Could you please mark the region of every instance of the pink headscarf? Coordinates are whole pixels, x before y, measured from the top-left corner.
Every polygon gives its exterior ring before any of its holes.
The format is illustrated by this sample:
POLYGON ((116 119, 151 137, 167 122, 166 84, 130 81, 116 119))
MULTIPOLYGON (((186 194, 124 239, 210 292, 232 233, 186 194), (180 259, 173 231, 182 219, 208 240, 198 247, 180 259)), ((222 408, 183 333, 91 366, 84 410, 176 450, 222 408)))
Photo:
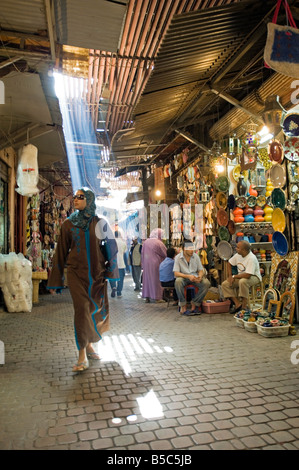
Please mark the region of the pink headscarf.
POLYGON ((161 240, 164 233, 162 229, 161 228, 157 228, 153 230, 152 231, 149 238, 156 238, 161 240))

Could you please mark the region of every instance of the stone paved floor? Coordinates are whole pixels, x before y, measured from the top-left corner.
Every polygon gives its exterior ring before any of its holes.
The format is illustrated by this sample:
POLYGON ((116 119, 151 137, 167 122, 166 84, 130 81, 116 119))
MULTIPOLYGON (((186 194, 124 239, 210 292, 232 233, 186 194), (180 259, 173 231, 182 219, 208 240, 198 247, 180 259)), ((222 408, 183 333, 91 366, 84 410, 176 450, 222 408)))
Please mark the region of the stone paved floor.
POLYGON ((0 313, 0 338, 5 344, 5 364, 0 367, 0 449, 31 449, 47 450, 56 449, 195 450, 280 449, 297 450, 299 446, 299 366, 291 363, 291 345, 299 336, 268 339, 238 328, 231 314, 180 317, 175 307, 154 303, 146 304, 132 288, 130 276, 126 276, 123 297, 110 300, 111 318, 111 331, 107 333, 98 349, 102 356, 102 361, 90 363, 90 368, 82 374, 74 374, 71 370, 76 358, 73 330, 72 306, 68 289, 64 290, 61 296, 43 295, 31 313, 0 313))

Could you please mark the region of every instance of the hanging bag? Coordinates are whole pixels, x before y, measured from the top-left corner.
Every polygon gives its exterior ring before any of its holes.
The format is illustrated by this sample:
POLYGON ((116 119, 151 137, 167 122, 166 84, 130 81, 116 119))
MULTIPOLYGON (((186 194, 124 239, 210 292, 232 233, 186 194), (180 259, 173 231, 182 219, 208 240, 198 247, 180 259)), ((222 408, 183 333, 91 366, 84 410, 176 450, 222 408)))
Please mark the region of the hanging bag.
POLYGON ((264 55, 265 65, 282 74, 299 79, 299 31, 294 20, 289 6, 287 0, 282 0, 278 0, 273 18, 272 23, 268 23, 267 28, 268 29, 266 45, 264 51, 264 55), (284 5, 290 26, 277 25, 277 18, 282 1, 284 5))

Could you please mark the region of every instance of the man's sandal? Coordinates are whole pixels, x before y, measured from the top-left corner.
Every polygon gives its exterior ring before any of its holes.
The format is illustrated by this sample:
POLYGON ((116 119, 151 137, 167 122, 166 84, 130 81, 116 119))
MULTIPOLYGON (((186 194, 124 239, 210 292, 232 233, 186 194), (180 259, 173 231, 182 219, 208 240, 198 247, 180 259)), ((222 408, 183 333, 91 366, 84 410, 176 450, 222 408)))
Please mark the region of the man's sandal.
POLYGON ((87 369, 88 369, 89 365, 87 361, 82 361, 84 362, 81 362, 74 366, 73 367, 72 371, 75 372, 81 372, 87 369))

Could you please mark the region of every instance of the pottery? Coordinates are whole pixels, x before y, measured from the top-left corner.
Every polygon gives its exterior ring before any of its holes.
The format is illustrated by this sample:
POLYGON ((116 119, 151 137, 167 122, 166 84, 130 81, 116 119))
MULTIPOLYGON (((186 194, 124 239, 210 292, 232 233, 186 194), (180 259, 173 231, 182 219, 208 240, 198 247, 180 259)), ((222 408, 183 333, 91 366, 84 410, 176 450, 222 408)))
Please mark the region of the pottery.
POLYGON ((245 222, 254 222, 254 216, 252 215, 249 215, 245 216, 245 222))
POLYGON ((247 206, 244 210, 244 212, 243 212, 245 216, 247 215, 251 215, 255 212, 254 211, 252 208, 248 207, 247 206))
POLYGON ((243 209, 242 209, 238 207, 237 208, 233 210, 233 214, 235 217, 239 215, 242 216, 243 214, 243 209))
POLYGON ((255 222, 264 222, 264 220, 265 220, 263 216, 257 215, 259 216, 255 216, 254 219, 255 222))
POLYGON ((244 179, 244 176, 242 175, 240 175, 239 180, 237 184, 237 189, 239 197, 240 196, 245 196, 247 192, 247 185, 244 179))
POLYGON ((252 185, 250 185, 249 189, 249 193, 252 197, 253 196, 257 197, 258 195, 258 191, 252 188, 252 185))
POLYGON ((254 216, 264 216, 264 211, 261 209, 255 209, 253 213, 254 213, 254 216))
POLYGON ((236 217, 235 218, 235 223, 240 223, 244 222, 244 217, 238 216, 236 217))

